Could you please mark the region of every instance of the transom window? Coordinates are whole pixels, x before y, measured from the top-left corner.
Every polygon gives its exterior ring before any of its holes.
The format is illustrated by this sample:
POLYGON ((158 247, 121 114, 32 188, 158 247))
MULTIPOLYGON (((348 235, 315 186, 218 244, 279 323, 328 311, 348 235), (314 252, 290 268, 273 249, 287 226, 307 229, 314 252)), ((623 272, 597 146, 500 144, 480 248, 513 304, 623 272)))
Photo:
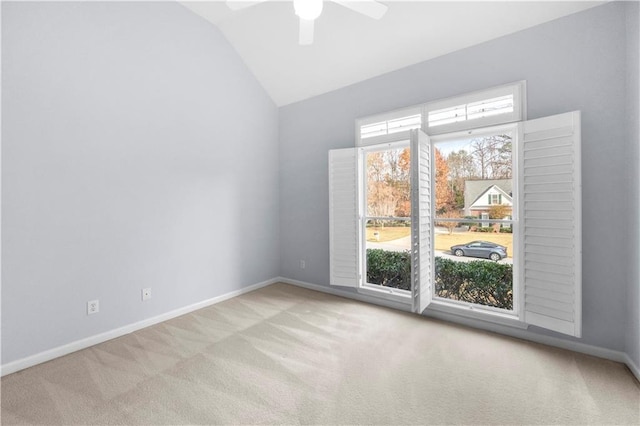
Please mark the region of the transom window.
POLYGON ((514 112, 514 93, 509 95, 497 97, 455 106, 442 109, 429 111, 427 121, 430 128, 432 128, 443 125, 471 120, 503 114, 508 114, 514 112))
POLYGON ((357 134, 356 146, 367 146, 391 142, 396 142, 400 140, 408 140, 410 130, 423 128, 423 105, 417 105, 417 106, 405 108, 356 120, 356 136, 357 134))
POLYGON ((422 117, 420 113, 407 116, 388 120, 365 125, 362 126, 360 132, 362 139, 372 138, 372 137, 397 133, 421 127, 422 117))
POLYGON ((356 146, 365 146, 397 140, 393 137, 399 134, 401 138, 407 138, 410 130, 415 129, 421 129, 430 135, 440 134, 479 128, 506 123, 521 121, 526 117, 525 81, 513 83, 455 97, 435 101, 363 118, 356 120, 356 146))
POLYGON ((430 135, 449 133, 464 130, 475 129, 524 120, 526 115, 525 81, 514 83, 496 87, 451 98, 430 102, 424 105, 424 123, 423 130, 430 135))

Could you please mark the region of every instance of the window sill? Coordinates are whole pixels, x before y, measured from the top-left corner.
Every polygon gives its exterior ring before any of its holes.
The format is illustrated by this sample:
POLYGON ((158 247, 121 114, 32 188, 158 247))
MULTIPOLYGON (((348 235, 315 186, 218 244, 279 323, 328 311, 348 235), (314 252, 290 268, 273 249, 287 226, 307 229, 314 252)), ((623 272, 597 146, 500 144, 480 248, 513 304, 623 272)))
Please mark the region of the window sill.
POLYGON ((411 302, 411 296, 410 292, 384 287, 379 287, 371 285, 367 285, 358 288, 358 293, 393 301, 396 302, 410 304, 411 302))
POLYGON ((435 300, 426 308, 425 312, 429 313, 430 311, 443 313, 475 320, 522 329, 527 329, 529 325, 520 320, 516 314, 496 312, 469 305, 462 305, 439 300, 435 300))

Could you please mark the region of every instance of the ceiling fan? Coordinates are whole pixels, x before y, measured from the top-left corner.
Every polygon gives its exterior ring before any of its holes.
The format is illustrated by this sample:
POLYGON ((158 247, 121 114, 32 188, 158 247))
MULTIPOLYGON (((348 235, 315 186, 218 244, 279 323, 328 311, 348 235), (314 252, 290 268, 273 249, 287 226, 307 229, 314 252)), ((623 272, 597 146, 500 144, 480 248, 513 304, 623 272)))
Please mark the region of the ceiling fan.
MULTIPOLYGON (((323 0, 293 0, 294 12, 299 18, 299 45, 309 45, 313 43, 314 35, 314 22, 321 14, 323 7, 323 0)), ((388 8, 386 5, 375 0, 328 0, 354 11, 374 19, 380 19, 386 12, 388 8)), ((269 0, 255 0, 251 1, 243 0, 227 0, 228 7, 233 10, 240 10, 269 0)))

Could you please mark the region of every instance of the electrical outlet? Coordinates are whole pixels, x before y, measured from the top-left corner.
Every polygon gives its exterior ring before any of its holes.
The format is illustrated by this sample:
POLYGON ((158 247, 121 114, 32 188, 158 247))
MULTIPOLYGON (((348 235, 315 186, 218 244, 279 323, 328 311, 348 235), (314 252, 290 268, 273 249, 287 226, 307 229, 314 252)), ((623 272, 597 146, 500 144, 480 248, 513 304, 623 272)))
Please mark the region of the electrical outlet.
POLYGON ((306 261, 304 260, 300 260, 300 269, 305 269, 306 267, 306 261))
POLYGON ((142 301, 147 301, 145 300, 151 299, 151 288, 145 288, 143 289, 142 290, 142 301))
POLYGON ((88 301, 87 304, 87 315, 95 314, 99 312, 99 300, 94 300, 92 301, 88 301))

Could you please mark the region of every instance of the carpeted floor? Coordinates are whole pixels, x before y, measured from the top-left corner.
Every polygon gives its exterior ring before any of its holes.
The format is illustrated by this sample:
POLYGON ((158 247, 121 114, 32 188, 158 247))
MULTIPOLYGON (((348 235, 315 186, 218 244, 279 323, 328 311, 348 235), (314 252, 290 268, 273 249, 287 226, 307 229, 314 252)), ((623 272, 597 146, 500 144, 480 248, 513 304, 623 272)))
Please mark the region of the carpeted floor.
POLYGON ((488 333, 282 284, 276 284, 175 319, 2 378, 2 424, 376 424, 640 424, 640 385, 622 364, 488 333))

